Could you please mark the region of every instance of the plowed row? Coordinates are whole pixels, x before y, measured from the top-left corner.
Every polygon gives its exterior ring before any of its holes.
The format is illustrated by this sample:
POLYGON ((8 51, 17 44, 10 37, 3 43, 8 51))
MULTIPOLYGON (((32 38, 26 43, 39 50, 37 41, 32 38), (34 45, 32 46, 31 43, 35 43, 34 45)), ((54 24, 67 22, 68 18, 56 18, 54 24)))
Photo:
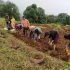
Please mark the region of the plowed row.
MULTIPOLYGON (((43 35, 42 35, 42 38, 36 42, 33 42, 31 39, 26 36, 23 35, 23 33, 21 31, 19 31, 15 33, 14 34, 15 37, 17 37, 19 39, 23 40, 25 43, 32 47, 36 48, 38 50, 48 54, 47 53, 50 54, 52 56, 56 57, 56 58, 64 60, 64 61, 68 61, 70 58, 69 55, 68 56, 65 49, 65 45, 66 45, 67 41, 64 39, 64 36, 66 33, 70 33, 70 29, 69 28, 66 28, 62 26, 61 29, 58 29, 59 30, 59 34, 60 34, 59 42, 57 44, 56 50, 54 52, 53 47, 49 47, 48 43, 47 42, 48 42, 48 37, 46 37, 44 40, 43 35), (48 47, 49 47, 49 48, 48 47)), ((42 29, 44 33, 45 31, 49 31, 52 30, 54 27, 49 25, 44 25, 42 26, 41 24, 40 27, 42 27, 42 29)))

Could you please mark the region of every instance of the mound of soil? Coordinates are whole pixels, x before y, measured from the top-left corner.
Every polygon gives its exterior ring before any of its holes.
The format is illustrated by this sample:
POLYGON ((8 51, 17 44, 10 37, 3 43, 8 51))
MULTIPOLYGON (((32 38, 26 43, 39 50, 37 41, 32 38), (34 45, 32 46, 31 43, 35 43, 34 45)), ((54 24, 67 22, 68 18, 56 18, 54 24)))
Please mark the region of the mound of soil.
POLYGON ((32 55, 30 57, 31 62, 33 62, 37 64, 43 63, 44 62, 44 58, 46 58, 42 55, 44 54, 38 53, 32 53, 32 55))

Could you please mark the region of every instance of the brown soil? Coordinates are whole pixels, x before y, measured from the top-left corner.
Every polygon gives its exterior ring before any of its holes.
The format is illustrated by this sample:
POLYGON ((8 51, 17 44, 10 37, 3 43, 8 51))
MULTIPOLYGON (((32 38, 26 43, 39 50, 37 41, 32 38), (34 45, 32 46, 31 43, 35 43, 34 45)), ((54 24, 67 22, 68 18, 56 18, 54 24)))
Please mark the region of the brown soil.
MULTIPOLYGON (((47 44, 48 40, 47 36, 44 40, 44 38, 42 38, 36 42, 34 42, 29 38, 28 37, 23 35, 21 31, 18 32, 14 34, 14 36, 22 40, 30 46, 35 48, 40 51, 45 52, 46 52, 50 51, 49 55, 50 53, 50 55, 63 60, 66 61, 68 61, 70 58, 67 54, 65 48, 65 46, 67 42, 63 37, 64 37, 64 34, 69 33, 70 33, 70 29, 65 29, 65 27, 62 27, 62 30, 59 30, 60 36, 59 42, 57 44, 56 50, 54 52, 53 47, 48 48, 48 42, 47 44)), ((45 29, 42 30, 44 31, 48 31, 52 29, 50 26, 46 26, 48 27, 45 29)))

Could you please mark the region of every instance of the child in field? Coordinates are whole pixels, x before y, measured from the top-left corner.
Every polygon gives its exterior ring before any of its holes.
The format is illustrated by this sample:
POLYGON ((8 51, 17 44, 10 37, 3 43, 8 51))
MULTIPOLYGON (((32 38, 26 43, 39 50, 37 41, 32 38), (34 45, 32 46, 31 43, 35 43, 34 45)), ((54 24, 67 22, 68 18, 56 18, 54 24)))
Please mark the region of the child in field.
POLYGON ((35 41, 39 39, 40 39, 40 38, 42 31, 40 27, 32 26, 29 27, 30 33, 30 37, 35 41))
POLYGON ((64 38, 69 42, 66 44, 66 51, 69 56, 70 54, 70 49, 69 51, 70 47, 70 34, 66 34, 65 36, 64 34, 64 38))
POLYGON ((49 41, 48 43, 51 47, 52 45, 55 51, 56 45, 57 43, 59 38, 59 34, 58 31, 54 30, 49 31, 51 32, 45 32, 45 36, 43 37, 45 37, 49 35, 48 39, 49 37, 49 41))

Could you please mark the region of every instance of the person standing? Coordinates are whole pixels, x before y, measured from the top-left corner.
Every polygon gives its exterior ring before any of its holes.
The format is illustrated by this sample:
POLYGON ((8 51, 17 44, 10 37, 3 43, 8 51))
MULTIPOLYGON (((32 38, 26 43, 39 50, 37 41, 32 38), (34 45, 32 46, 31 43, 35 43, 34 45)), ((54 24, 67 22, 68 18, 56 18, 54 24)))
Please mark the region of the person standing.
POLYGON ((28 20, 23 16, 21 22, 21 23, 23 27, 23 31, 24 35, 27 35, 27 32, 29 28, 30 24, 28 20))
POLYGON ((15 29, 16 21, 14 17, 12 17, 11 22, 12 29, 15 29))
POLYGON ((8 30, 11 30, 12 28, 11 24, 11 20, 10 16, 6 15, 5 19, 6 23, 6 26, 8 30))

